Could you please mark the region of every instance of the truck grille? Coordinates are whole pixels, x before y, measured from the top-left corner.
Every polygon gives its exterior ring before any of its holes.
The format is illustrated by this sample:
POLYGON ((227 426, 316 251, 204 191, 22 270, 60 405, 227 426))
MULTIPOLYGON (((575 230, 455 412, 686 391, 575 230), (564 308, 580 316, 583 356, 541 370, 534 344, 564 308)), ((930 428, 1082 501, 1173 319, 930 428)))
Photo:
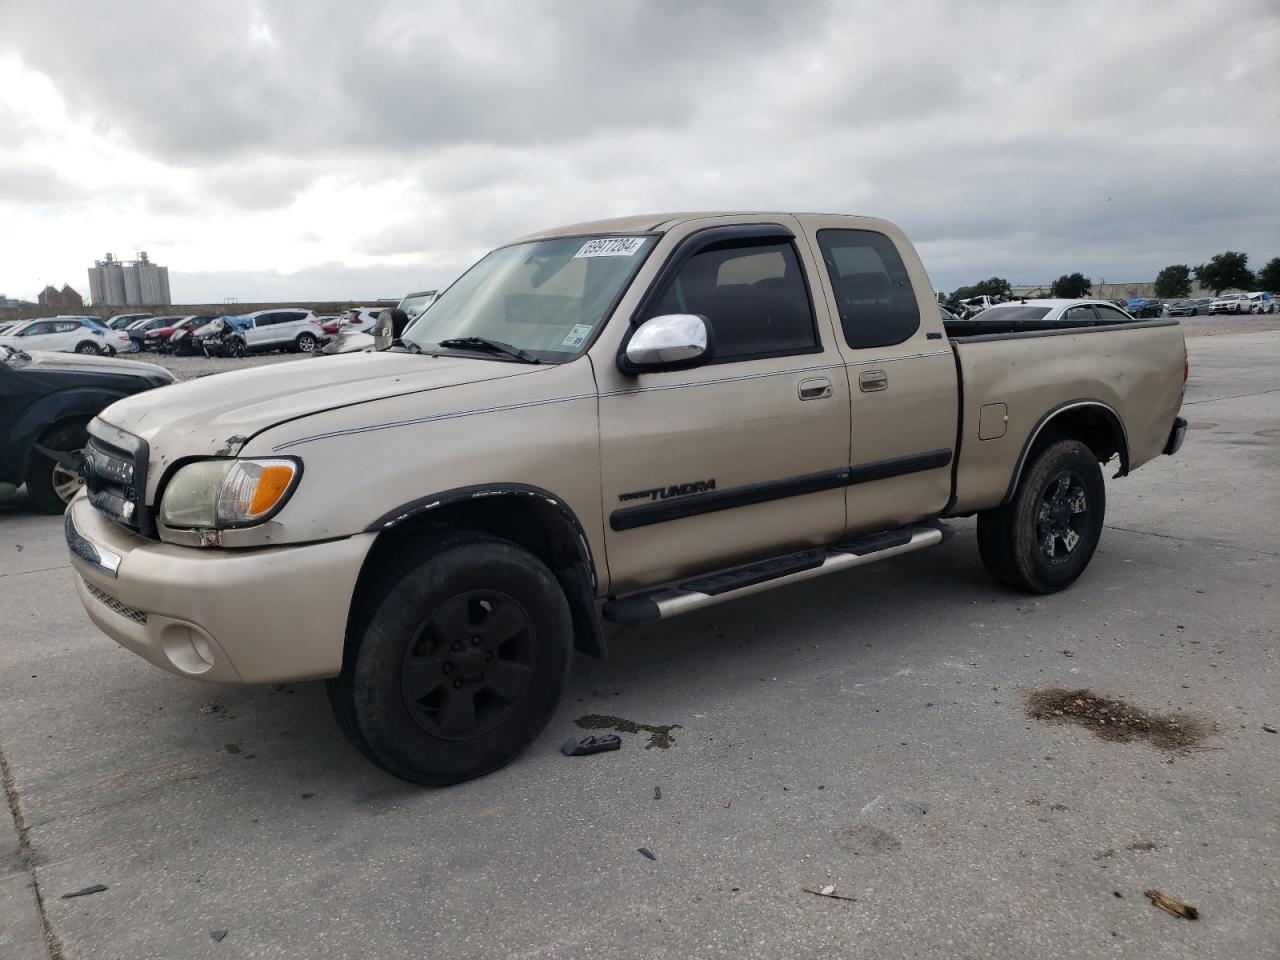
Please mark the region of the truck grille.
POLYGON ((95 421, 91 426, 91 434, 84 456, 85 483, 89 499, 93 506, 114 520, 146 535, 151 535, 151 521, 144 502, 149 451, 145 440, 95 421))

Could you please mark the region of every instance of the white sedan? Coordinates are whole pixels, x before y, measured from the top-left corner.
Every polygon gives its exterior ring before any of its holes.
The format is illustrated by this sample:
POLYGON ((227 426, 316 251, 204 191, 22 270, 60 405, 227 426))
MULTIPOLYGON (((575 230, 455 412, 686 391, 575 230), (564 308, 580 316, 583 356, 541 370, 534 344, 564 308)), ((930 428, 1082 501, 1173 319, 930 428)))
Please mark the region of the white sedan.
POLYGON ((103 354, 110 355, 120 352, 131 352, 134 348, 126 332, 107 329, 93 318, 72 316, 38 319, 22 322, 0 335, 0 343, 25 352, 30 351, 74 352, 81 354, 103 354))
POLYGON ((1064 326, 1135 320, 1132 316, 1112 303, 1104 301, 1080 299, 1027 299, 993 305, 967 320, 953 321, 958 325, 985 325, 989 326, 1008 323, 1016 326, 1034 323, 1037 327, 1059 323, 1064 326))

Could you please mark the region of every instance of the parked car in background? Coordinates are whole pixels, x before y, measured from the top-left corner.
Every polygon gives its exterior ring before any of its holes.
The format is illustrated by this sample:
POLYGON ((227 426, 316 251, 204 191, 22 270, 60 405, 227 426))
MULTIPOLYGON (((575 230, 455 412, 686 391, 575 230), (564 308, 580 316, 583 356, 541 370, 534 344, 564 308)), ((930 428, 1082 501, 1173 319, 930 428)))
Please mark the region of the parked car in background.
POLYGON ((1212 302, 1211 298, 1193 298, 1171 301, 1166 303, 1164 315, 1170 317, 1208 315, 1209 306, 1212 302))
POLYGON ((86 356, 70 356, 0 345, 0 458, 0 488, 8 492, 25 483, 33 502, 46 513, 60 513, 80 488, 81 451, 87 440, 87 422, 109 404, 137 392, 174 382, 173 374, 154 364, 86 356))
POLYGON ((225 331, 217 341, 206 340, 204 346, 206 354, 233 357, 241 356, 247 353, 277 350, 294 350, 305 353, 312 353, 319 347, 325 336, 322 326, 310 310, 298 309, 274 310, 255 311, 239 319, 245 321, 225 331))
POLYGON ((1162 300, 1154 298, 1134 298, 1127 301, 1125 308, 1126 312, 1134 317, 1143 318, 1154 318, 1162 316, 1164 311, 1164 304, 1162 300))
POLYGON ((1210 314, 1237 314, 1249 311, 1250 305, 1247 296, 1243 294, 1225 294, 1217 297, 1212 301, 1209 310, 1210 314))
POLYGON ((994 297, 987 295, 982 295, 957 301, 958 311, 962 317, 971 317, 997 304, 1004 302, 1001 298, 994 297))
POLYGON ((349 310, 344 313, 325 322, 318 317, 316 321, 321 322, 323 332, 328 336, 337 335, 340 331, 344 333, 353 330, 368 331, 376 321, 377 317, 387 307, 360 307, 349 310))
POLYGON ((190 335, 192 349, 207 356, 220 356, 222 351, 222 341, 236 330, 248 325, 248 318, 232 315, 224 315, 211 320, 208 324, 194 329, 190 335))
POLYGON ((1051 324, 1059 324, 1064 327, 1089 326, 1129 321, 1133 322, 1135 318, 1107 301, 1084 299, 1047 299, 1024 300, 995 305, 975 316, 959 320, 947 330, 965 330, 973 334, 981 333, 985 329, 1003 329, 1021 324, 1034 324, 1035 329, 1040 330, 1051 324))
POLYGON ((189 332, 197 327, 205 325, 215 318, 211 315, 205 316, 189 316, 173 318, 171 322, 150 328, 145 332, 144 343, 145 349, 160 352, 171 352, 169 348, 173 336, 179 331, 189 332))
POLYGON ((120 330, 128 328, 132 324, 141 320, 150 319, 153 315, 149 313, 129 313, 114 315, 104 321, 104 325, 111 329, 120 330))
POLYGON ((153 330, 171 326, 182 318, 177 315, 164 315, 138 319, 124 329, 138 350, 143 350, 148 348, 147 334, 153 330))
POLYGON ((1257 314, 1267 314, 1274 313, 1276 309, 1276 303, 1270 292, 1255 292, 1247 295, 1249 308, 1249 312, 1257 314))
POLYGON ((107 329, 93 317, 65 316, 31 320, 20 322, 0 337, 0 344, 6 344, 25 351, 73 352, 85 355, 108 355, 130 352, 134 349, 126 332, 107 329))

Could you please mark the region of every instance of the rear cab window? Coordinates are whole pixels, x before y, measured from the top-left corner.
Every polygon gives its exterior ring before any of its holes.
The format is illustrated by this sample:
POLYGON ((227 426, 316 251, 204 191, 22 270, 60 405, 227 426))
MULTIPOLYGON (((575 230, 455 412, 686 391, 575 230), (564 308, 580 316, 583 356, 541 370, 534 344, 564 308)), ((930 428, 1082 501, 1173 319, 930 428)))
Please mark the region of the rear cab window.
POLYGON ((821 229, 816 233, 821 255, 831 283, 846 344, 851 348, 859 349, 892 346, 905 342, 918 331, 921 319, 918 302, 905 265, 889 237, 875 231, 852 229, 821 229))

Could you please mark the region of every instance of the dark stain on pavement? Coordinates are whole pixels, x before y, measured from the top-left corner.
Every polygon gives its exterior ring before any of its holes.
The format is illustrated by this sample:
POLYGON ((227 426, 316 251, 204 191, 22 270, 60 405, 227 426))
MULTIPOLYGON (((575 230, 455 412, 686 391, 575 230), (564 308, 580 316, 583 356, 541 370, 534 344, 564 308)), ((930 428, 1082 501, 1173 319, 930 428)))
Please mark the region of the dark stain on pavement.
POLYGON ((1032 719, 1054 724, 1070 723, 1081 726, 1099 738, 1112 742, 1127 743, 1144 740, 1160 750, 1172 751, 1189 749, 1198 745, 1213 731, 1211 725, 1200 718, 1176 712, 1162 714, 1143 710, 1122 700, 1102 697, 1086 689, 1048 688, 1029 692, 1026 696, 1026 714, 1032 719))
POLYGON ((836 847, 858 855, 883 853, 899 849, 902 845, 898 838, 879 828, 868 825, 858 825, 834 831, 836 847))
POLYGON ((575 722, 580 728, 591 730, 613 729, 619 732, 632 733, 646 732, 650 734, 649 740, 644 749, 667 749, 675 744, 671 731, 681 729, 681 725, 675 724, 662 726, 638 723, 614 716, 608 715, 590 714, 579 718, 575 722))

